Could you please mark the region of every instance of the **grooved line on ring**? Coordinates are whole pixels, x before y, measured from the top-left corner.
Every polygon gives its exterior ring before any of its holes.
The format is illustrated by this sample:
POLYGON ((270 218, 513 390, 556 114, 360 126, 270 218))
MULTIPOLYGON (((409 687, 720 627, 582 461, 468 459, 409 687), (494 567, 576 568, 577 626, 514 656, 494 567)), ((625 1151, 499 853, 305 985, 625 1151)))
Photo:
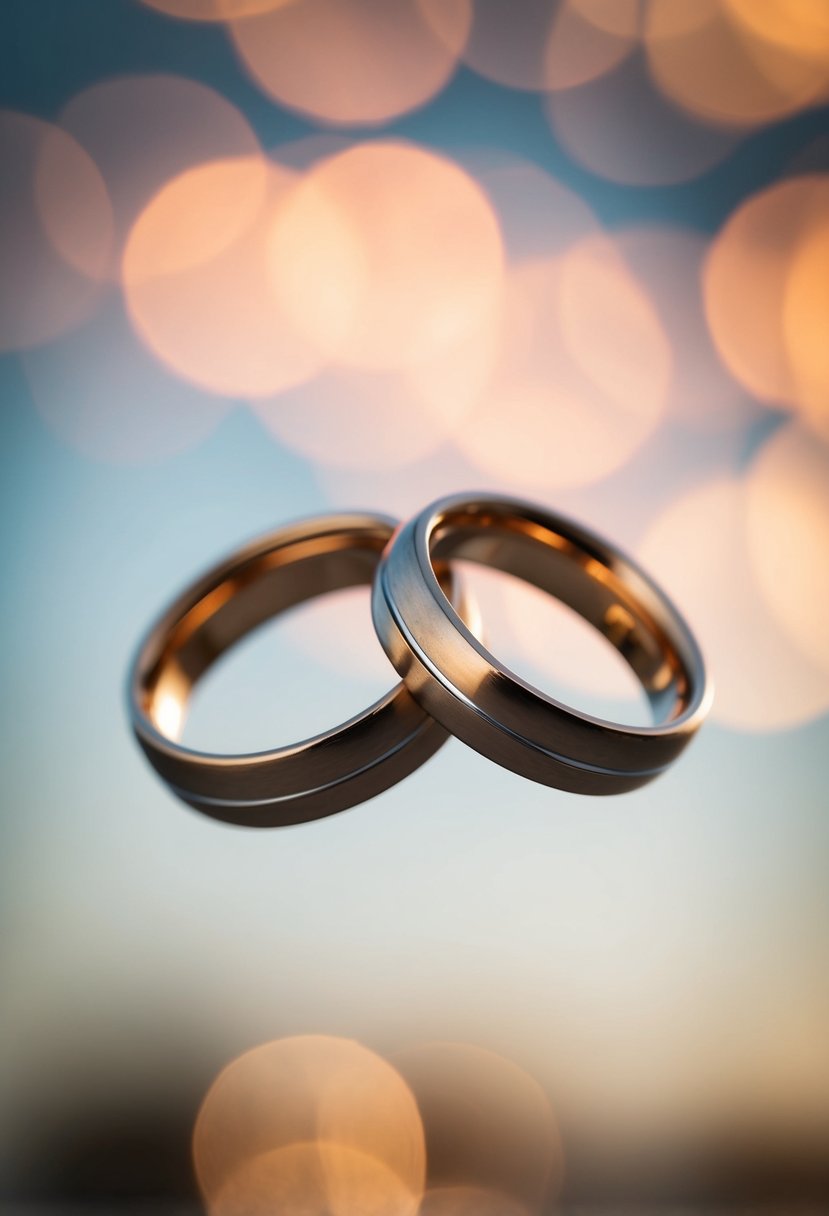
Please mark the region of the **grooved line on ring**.
POLYGON ((670 763, 653 768, 636 770, 621 770, 594 765, 588 762, 565 757, 541 744, 524 738, 507 725, 492 717, 448 680, 423 650, 406 625, 389 593, 386 571, 381 568, 379 579, 384 601, 394 621, 413 653, 450 695, 462 701, 481 719, 532 752, 538 752, 559 763, 572 769, 592 772, 601 775, 624 778, 655 777, 666 771, 670 763))
POLYGON ((427 721, 411 734, 377 758, 351 771, 346 775, 325 784, 297 792, 270 797, 246 799, 228 799, 192 793, 167 781, 168 788, 179 797, 188 802, 196 802, 208 806, 244 809, 276 805, 293 801, 333 790, 349 783, 355 778, 372 771, 414 743, 434 723, 427 721))

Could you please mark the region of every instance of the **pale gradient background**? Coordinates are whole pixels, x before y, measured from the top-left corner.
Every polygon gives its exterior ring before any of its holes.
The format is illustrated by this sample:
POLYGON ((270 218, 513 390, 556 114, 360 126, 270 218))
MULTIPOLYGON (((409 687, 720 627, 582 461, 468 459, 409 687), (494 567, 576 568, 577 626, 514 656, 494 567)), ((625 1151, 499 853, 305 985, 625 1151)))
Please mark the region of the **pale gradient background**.
MULTIPOLYGON (((150 619, 189 577, 241 541, 280 522, 340 506, 409 511, 444 489, 521 487, 520 473, 498 479, 442 448, 405 473, 334 472, 284 446, 243 402, 231 401, 212 431, 175 454, 111 463, 73 447, 71 411, 62 436, 35 406, 25 362, 12 352, 2 360, 3 708, 0 843, 0 1194, 22 1200, 98 1193, 96 1176, 78 1173, 86 1130, 138 1121, 161 1145, 169 1111, 171 1158, 155 1172, 180 1197, 187 1188, 181 1133, 222 1063, 259 1041, 312 1031, 355 1037, 387 1055, 421 1039, 452 1039, 486 1046, 521 1065, 547 1088, 566 1133, 574 1194, 591 1196, 591 1179, 646 1177, 674 1159, 691 1192, 703 1150, 722 1144, 813 1168, 829 1128, 829 834, 825 671, 798 722, 775 720, 779 688, 805 679, 796 665, 764 684, 764 654, 750 634, 747 729, 715 717, 674 769, 651 787, 618 799, 589 801, 525 783, 453 741, 406 783, 352 812, 297 829, 256 834, 211 823, 173 801, 148 768, 127 730, 123 684, 132 649, 150 619)), ((481 150, 508 152, 541 167, 586 200, 611 232, 658 223, 711 236, 742 199, 772 183, 826 129, 826 109, 745 135, 728 160, 685 185, 623 186, 582 169, 552 134, 538 96, 508 89, 462 68, 435 101, 381 128, 473 164, 481 150)), ((52 120, 76 91, 105 76, 166 71, 205 81, 240 107, 267 149, 316 129, 258 93, 217 28, 171 20, 127 0, 14 0, 3 9, 2 105, 52 120)), ((207 679, 186 738, 231 749, 286 742, 345 717, 386 686, 384 661, 372 639, 365 594, 339 600, 255 636, 207 679), (336 671, 336 651, 359 642, 360 663, 336 671)), ((663 542, 654 533, 680 492, 740 473, 787 416, 749 402, 741 426, 703 436, 668 418, 619 471, 580 489, 525 487, 528 494, 577 515, 657 565, 663 542)), ((630 680, 569 620, 560 626, 625 700, 597 701, 562 676, 559 692, 610 712, 641 710, 630 680)), ((728 608, 733 592, 714 581, 701 595, 721 623, 714 650, 727 655, 746 644, 728 608)), ((548 632, 534 615, 530 648, 553 656, 534 669, 550 688, 560 624, 552 614, 548 632)), ((124 378, 118 416, 142 418, 146 385, 124 378)), ((495 631, 508 657, 532 675, 532 662, 502 621, 495 631)), ((706 546, 690 546, 679 563, 701 570, 706 546)), ((700 514, 702 540, 716 541, 717 521, 700 514)), ((104 338, 82 354, 90 368, 107 350, 104 338)))

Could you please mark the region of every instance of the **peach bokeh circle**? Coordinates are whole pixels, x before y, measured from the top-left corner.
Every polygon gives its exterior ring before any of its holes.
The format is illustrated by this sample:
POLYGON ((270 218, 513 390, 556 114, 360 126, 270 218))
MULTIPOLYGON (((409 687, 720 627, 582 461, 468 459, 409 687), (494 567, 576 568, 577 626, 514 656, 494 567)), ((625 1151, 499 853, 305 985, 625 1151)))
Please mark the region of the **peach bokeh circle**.
POLYGON ((431 5, 439 5, 443 22, 452 35, 447 41, 441 40, 424 16, 419 0, 294 0, 260 15, 230 23, 229 32, 242 64, 254 80, 274 101, 326 123, 341 125, 380 124, 425 104, 447 84, 457 64, 456 45, 465 43, 471 21, 470 0, 430 0, 431 5))
MULTIPOLYGON (((211 1203, 240 1169, 258 1158, 301 1143, 330 1145, 330 1153, 342 1152, 372 1159, 397 1178, 399 1193, 407 1195, 415 1209, 425 1183, 425 1148, 422 1124, 414 1096, 397 1071, 380 1057, 354 1041, 320 1035, 307 1035, 270 1042, 243 1054, 223 1069, 203 1100, 193 1133, 193 1154, 197 1178, 204 1197, 211 1203)), ((306 1155, 301 1168, 317 1169, 315 1161, 306 1155)))
POLYGON ((309 377, 317 371, 321 357, 291 321, 273 291, 267 264, 267 240, 273 218, 295 186, 297 175, 258 156, 203 164, 173 179, 153 199, 138 218, 127 241, 122 264, 123 287, 134 327, 150 350, 172 371, 212 392, 233 397, 265 396, 309 377))
POLYGON ((300 183, 277 218, 269 239, 269 263, 282 306, 315 344, 342 363, 375 371, 422 364, 472 334, 498 305, 502 279, 503 253, 499 227, 491 206, 480 186, 458 165, 444 157, 407 143, 385 141, 355 146, 316 165, 300 183))
POLYGON ((74 138, 53 124, 9 109, 0 111, 0 152, 4 166, 0 191, 0 257, 3 267, 3 291, 0 306, 0 350, 26 349, 51 340, 87 319, 96 307, 113 240, 112 209, 107 189, 94 162, 74 138))

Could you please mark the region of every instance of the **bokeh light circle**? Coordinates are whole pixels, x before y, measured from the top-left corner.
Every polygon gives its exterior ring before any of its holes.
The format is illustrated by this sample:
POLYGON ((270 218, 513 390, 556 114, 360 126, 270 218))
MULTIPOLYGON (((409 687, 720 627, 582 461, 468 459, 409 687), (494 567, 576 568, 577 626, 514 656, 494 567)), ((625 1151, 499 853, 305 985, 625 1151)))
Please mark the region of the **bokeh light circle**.
POLYGON ((708 122, 730 126, 753 126, 782 118, 820 100, 829 84, 829 62, 796 54, 784 44, 757 37, 749 27, 733 20, 726 0, 694 0, 692 27, 677 30, 676 13, 682 15, 691 7, 683 0, 650 0, 645 27, 645 38, 650 68, 656 81, 669 99, 708 122))
POLYGON ((726 0, 728 11, 735 19, 757 36, 776 46, 789 49, 807 58, 819 58, 829 63, 829 9, 823 0, 763 0, 762 4, 754 0, 726 0))
POLYGON ((167 183, 188 169, 213 160, 256 156, 260 150, 255 134, 244 115, 215 89, 192 79, 162 73, 123 76, 96 82, 73 96, 60 111, 59 126, 77 140, 93 158, 104 179, 113 208, 115 232, 109 274, 117 279, 124 244, 138 215, 167 183))
MULTIPOLYGON (((493 1052, 473 1045, 448 1042, 433 1042, 411 1047, 397 1054, 395 1061, 417 1098, 426 1134, 430 1187, 472 1187, 510 1197, 513 1202, 536 1211, 559 1190, 563 1172, 563 1158, 558 1128, 548 1099, 535 1079, 513 1062, 493 1052)), ((435 1202, 435 1211, 442 1211, 441 1205, 435 1202)))
POLYGON ((523 0, 519 19, 511 6, 487 0, 473 0, 471 27, 462 38, 450 18, 451 10, 439 0, 419 0, 422 12, 440 40, 456 54, 463 54, 465 63, 479 73, 503 85, 524 90, 539 90, 545 87, 545 49, 551 34, 553 10, 550 0, 523 0))
POLYGON ((475 72, 499 84, 526 91, 564 89, 592 80, 616 65, 633 47, 637 30, 637 0, 522 0, 520 11, 497 0, 473 0, 471 29, 461 31, 444 0, 419 0, 422 11, 439 38, 475 72), (604 11, 611 6, 615 9, 612 17, 604 11))
POLYGON ((54 125, 22 113, 3 109, 0 113, 0 157, 4 166, 0 194, 0 258, 3 268, 3 291, 0 306, 0 351, 26 348, 47 342, 89 317, 96 303, 109 258, 113 236, 112 211, 108 193, 97 167, 77 141, 54 125))
POLYGON ((568 0, 568 6, 587 22, 608 33, 625 38, 635 35, 641 35, 645 5, 642 0, 568 0))
MULTIPOLYGON (((715 344, 732 374, 761 400, 777 404, 797 404, 798 393, 784 333, 784 305, 786 286, 797 250, 829 206, 829 176, 812 174, 781 181, 749 198, 729 218, 714 240, 704 269, 704 293, 707 318, 715 344)), ((809 319, 806 332, 811 333, 809 319)))
POLYGON ((754 572, 768 604, 779 625, 808 660, 818 665, 829 676, 829 630, 826 623, 829 592, 829 449, 800 424, 791 423, 777 431, 761 449, 749 469, 747 497, 748 539, 754 572))
POLYGON ((490 385, 456 434, 455 441, 466 457, 486 475, 545 492, 595 482, 626 462, 658 425, 664 407, 670 372, 670 350, 657 316, 609 241, 590 238, 574 246, 561 258, 541 259, 518 266, 511 274, 505 299, 500 350, 490 385))
POLYGON ((744 483, 730 476, 720 476, 696 486, 677 497, 654 523, 638 550, 644 566, 656 576, 682 608, 701 643, 716 691, 711 714, 713 720, 739 731, 766 732, 787 729, 807 723, 829 710, 829 682, 824 671, 805 659, 801 651, 779 627, 755 574, 748 543, 747 493, 744 483))
POLYGON ((295 174, 255 156, 203 164, 173 179, 154 197, 136 221, 126 245, 122 266, 123 285, 133 325, 151 350, 178 375, 213 392, 236 397, 265 396, 309 377, 319 368, 319 354, 297 330, 273 293, 267 262, 267 239, 274 216, 295 186, 295 174))
POLYGON ((671 352, 657 313, 614 246, 609 241, 595 238, 581 243, 566 253, 560 263, 557 313, 567 349, 587 377, 627 414, 634 433, 639 430, 635 419, 657 417, 663 405, 671 361, 671 352))
POLYGON ((491 316, 498 304, 502 278, 503 251, 497 220, 480 186, 455 163, 411 144, 384 141, 356 146, 319 164, 302 181, 279 215, 270 237, 269 258, 280 303, 313 342, 343 363, 378 371, 424 363, 461 342, 491 316))
POLYGON ((232 22, 228 28, 242 63, 254 80, 274 101, 324 122, 343 125, 380 124, 426 103, 444 87, 455 69, 457 57, 452 47, 465 41, 471 20, 470 0, 440 0, 442 19, 452 36, 447 42, 439 38, 425 17, 417 0, 296 0, 259 16, 232 22))
POLYGON ((637 49, 606 74, 584 85, 551 93, 545 106, 554 134, 568 154, 580 165, 597 175, 628 186, 651 186, 681 183, 698 177, 725 159, 733 150, 740 138, 734 130, 714 127, 677 107, 664 97, 649 74, 643 50, 637 49))
POLYGON ((673 357, 667 410, 669 418, 690 431, 707 434, 735 433, 748 426, 764 413, 762 409, 735 381, 724 366, 712 339, 705 315, 702 278, 709 244, 703 235, 690 229, 658 225, 624 229, 613 234, 617 246, 657 313, 670 341, 673 357))
MULTIPOLYGON (((275 1041, 251 1050, 230 1063, 217 1077, 202 1103, 193 1134, 194 1163, 200 1187, 209 1203, 245 1163, 293 1144, 325 1143, 337 1169, 336 1151, 369 1157, 394 1174, 416 1208, 423 1191, 425 1176, 425 1147, 423 1129, 416 1102, 405 1082, 390 1064, 354 1041, 318 1035, 309 1035, 275 1041)), ((348 1163, 341 1162, 343 1178, 348 1176, 348 1163)))
POLYGON ((790 363, 796 403, 803 416, 825 439, 829 440, 829 179, 825 179, 825 204, 820 213, 820 220, 802 241, 795 254, 786 284, 783 305, 783 326, 786 349, 790 363))
POLYGON ((638 43, 639 22, 639 0, 562 0, 557 9, 545 50, 544 63, 544 79, 548 89, 559 90, 585 84, 613 69, 629 55, 638 43))
POLYGON ((288 1144, 245 1161, 230 1176, 208 1204, 209 1216, 364 1216, 416 1216, 419 1198, 389 1166, 369 1154, 345 1145, 323 1141, 288 1144))

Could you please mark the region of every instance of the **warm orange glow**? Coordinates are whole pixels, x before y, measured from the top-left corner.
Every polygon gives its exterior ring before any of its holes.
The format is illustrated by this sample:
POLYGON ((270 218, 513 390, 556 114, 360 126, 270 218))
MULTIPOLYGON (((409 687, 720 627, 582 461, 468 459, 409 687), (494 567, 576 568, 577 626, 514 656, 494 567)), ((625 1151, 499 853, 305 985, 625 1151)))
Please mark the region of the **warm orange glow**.
POLYGON ((675 15, 688 10, 687 0, 652 0, 648 10, 645 33, 650 66, 656 81, 670 99, 709 122, 749 126, 776 120, 821 100, 829 84, 829 61, 796 54, 791 47, 756 36, 747 25, 733 22, 727 0, 694 0, 694 27, 677 32, 675 15))
MULTIPOLYGON (((396 1063, 411 1086, 419 1104, 426 1133, 430 1187, 472 1187, 499 1193, 536 1212, 559 1189, 564 1169, 558 1129, 548 1099, 536 1081, 514 1063, 490 1051, 467 1044, 435 1042, 407 1049, 396 1056, 396 1063)), ((435 1212, 453 1212, 436 1203, 435 1212)))
POLYGON ((276 1150, 303 1144, 327 1145, 322 1157, 322 1170, 336 1215, 350 1211, 347 1203, 337 1206, 350 1187, 375 1186, 371 1179, 381 1178, 375 1194, 389 1193, 388 1174, 394 1174, 393 1190, 406 1204, 395 1211, 414 1211, 422 1194, 425 1174, 425 1148, 422 1124, 414 1098, 399 1074, 387 1063, 354 1041, 323 1036, 304 1036, 268 1043, 237 1058, 222 1071, 205 1097, 194 1129, 193 1149, 196 1172, 202 1192, 210 1204, 247 1164, 270 1153, 272 1159, 254 1167, 252 1189, 268 1185, 271 1177, 297 1193, 318 1167, 310 1150, 302 1149, 296 1157, 276 1158, 276 1150), (372 1177, 368 1176, 365 1158, 369 1159, 372 1177))
POLYGON ((687 229, 660 226, 628 229, 614 234, 618 247, 649 299, 668 335, 673 355, 668 402, 668 416, 690 430, 711 433, 737 432, 755 420, 762 410, 735 381, 723 364, 713 343, 704 312, 702 289, 702 271, 709 244, 702 235, 687 229))
POLYGON ((825 65, 829 60, 829 9, 824 0, 763 0, 762 4, 754 0, 726 0, 728 11, 737 21, 742 23, 755 35, 778 47, 785 48, 807 58, 821 58, 825 65))
POLYGON ((341 1143, 321 1141, 318 1146, 322 1161, 331 1216, 414 1216, 419 1210, 422 1186, 413 1191, 388 1164, 374 1156, 341 1143))
POLYGON ((182 175, 160 192, 143 214, 131 241, 130 260, 130 278, 142 282, 194 270, 218 257, 242 238, 253 225, 264 207, 269 185, 269 169, 264 159, 252 158, 196 168, 182 175), (210 206, 205 206, 208 193, 210 206))
POLYGON ((297 0, 140 0, 146 5, 170 16, 185 20, 200 21, 226 21, 264 14, 282 7, 286 4, 299 2, 297 0))
POLYGON ((704 281, 706 311, 711 333, 723 359, 735 377, 762 400, 789 404, 797 402, 798 395, 783 331, 784 296, 792 259, 801 241, 829 204, 829 176, 809 175, 778 183, 750 198, 732 215, 714 240, 705 270, 704 281))
POLYGON ((311 376, 320 364, 318 354, 298 332, 274 296, 267 267, 267 241, 274 215, 294 186, 295 174, 274 165, 266 166, 259 157, 211 163, 187 171, 164 187, 140 216, 130 234, 122 264, 124 289, 134 326, 151 350, 179 375, 214 392, 231 396, 264 396, 311 376))
POLYGON ((249 124, 240 111, 215 90, 194 81, 166 74, 126 76, 97 83, 75 95, 61 110, 60 125, 90 153, 103 176, 114 210, 115 232, 108 271, 112 278, 118 277, 123 246, 138 215, 163 186, 189 168, 206 161, 258 155, 260 147, 249 124))
POLYGON ((805 418, 824 438, 829 439, 829 178, 825 178, 825 204, 820 215, 820 221, 803 241, 797 251, 786 285, 783 312, 784 336, 791 367, 797 403, 805 418))
POLYGON ((350 217, 325 190, 317 190, 307 177, 275 215, 275 221, 267 236, 266 257, 271 274, 273 291, 285 310, 313 345, 330 356, 345 348, 369 289, 369 268, 359 232, 350 221, 350 217))
POLYGON ((418 1209, 419 1196, 413 1195, 398 1175, 385 1164, 370 1155, 340 1144, 316 1141, 289 1145, 247 1160, 232 1174, 208 1205, 209 1216, 371 1216, 413 1216, 418 1209))
POLYGON ((169 693, 162 693, 158 698, 153 708, 153 720, 159 731, 169 739, 176 740, 180 739, 183 722, 183 707, 180 699, 169 693))
POLYGON ((142 345, 131 326, 114 288, 110 288, 90 320, 48 344, 24 353, 21 364, 35 407, 51 431, 63 442, 90 459, 126 466, 157 462, 181 452, 206 439, 232 406, 221 398, 209 397, 194 387, 168 374, 142 345))
POLYGON ((634 52, 614 70, 585 85, 553 93, 548 100, 548 115, 555 134, 572 158, 592 172, 619 183, 641 186, 679 183, 697 177, 728 156, 738 140, 734 132, 709 126, 665 100, 649 76, 641 50, 634 52))
POLYGON ((276 398, 254 402, 254 408, 274 435, 318 464, 369 470, 410 464, 436 450, 468 415, 486 387, 498 347, 504 257, 498 222, 481 186, 457 165, 408 144, 381 143, 355 146, 313 167, 275 218, 267 247, 274 291, 282 307, 309 342, 334 361, 316 379, 276 398))
POLYGON ((829 448, 815 439, 806 428, 792 422, 774 434, 761 450, 750 468, 748 478, 748 536, 753 568, 768 604, 782 629, 808 660, 818 664, 829 675, 829 563, 826 559, 829 552, 829 448))
POLYGON ((476 332, 497 307, 502 277, 502 246, 496 218, 480 187, 455 163, 410 144, 383 142, 356 146, 311 170, 281 212, 270 238, 270 263, 278 277, 275 286, 283 304, 306 334, 342 362, 379 371, 426 363, 476 332))
POLYGON ((663 408, 670 366, 670 352, 658 321, 621 262, 607 245, 589 240, 562 257, 524 264, 513 272, 505 303, 501 351, 491 385, 455 438, 466 457, 489 475, 545 491, 594 482, 624 463, 656 428, 663 408))
POLYGON ((756 578, 748 548, 747 494, 743 483, 722 476, 697 487, 676 499, 656 522, 640 548, 641 560, 683 608, 702 645, 716 689, 712 718, 726 725, 744 731, 772 731, 790 728, 812 720, 829 709, 829 681, 826 672, 807 660, 776 623, 756 578))
POLYGON ((639 0, 563 0, 556 11, 546 47, 544 63, 544 75, 547 88, 560 89, 581 85, 608 72, 626 57, 636 45, 639 20, 639 0))
POLYGON ((328 1216, 329 1211, 327 1187, 320 1147, 316 1141, 290 1144, 243 1160, 223 1182, 215 1195, 206 1197, 209 1216, 291 1216, 328 1216))
POLYGON ((425 19, 417 0, 296 0, 264 14, 232 23, 229 28, 242 62, 254 79, 275 101, 326 122, 341 124, 379 124, 424 104, 446 85, 455 68, 457 55, 453 48, 464 43, 470 25, 470 0, 440 0, 441 23, 450 36, 443 41, 425 19))
POLYGON ((0 259, 3 269, 3 290, 0 305, 0 351, 27 348, 49 341, 89 317, 99 293, 98 281, 105 271, 112 241, 112 212, 107 192, 98 170, 84 149, 70 136, 53 125, 24 114, 6 110, 0 112, 0 158, 4 164, 0 192, 0 259))

